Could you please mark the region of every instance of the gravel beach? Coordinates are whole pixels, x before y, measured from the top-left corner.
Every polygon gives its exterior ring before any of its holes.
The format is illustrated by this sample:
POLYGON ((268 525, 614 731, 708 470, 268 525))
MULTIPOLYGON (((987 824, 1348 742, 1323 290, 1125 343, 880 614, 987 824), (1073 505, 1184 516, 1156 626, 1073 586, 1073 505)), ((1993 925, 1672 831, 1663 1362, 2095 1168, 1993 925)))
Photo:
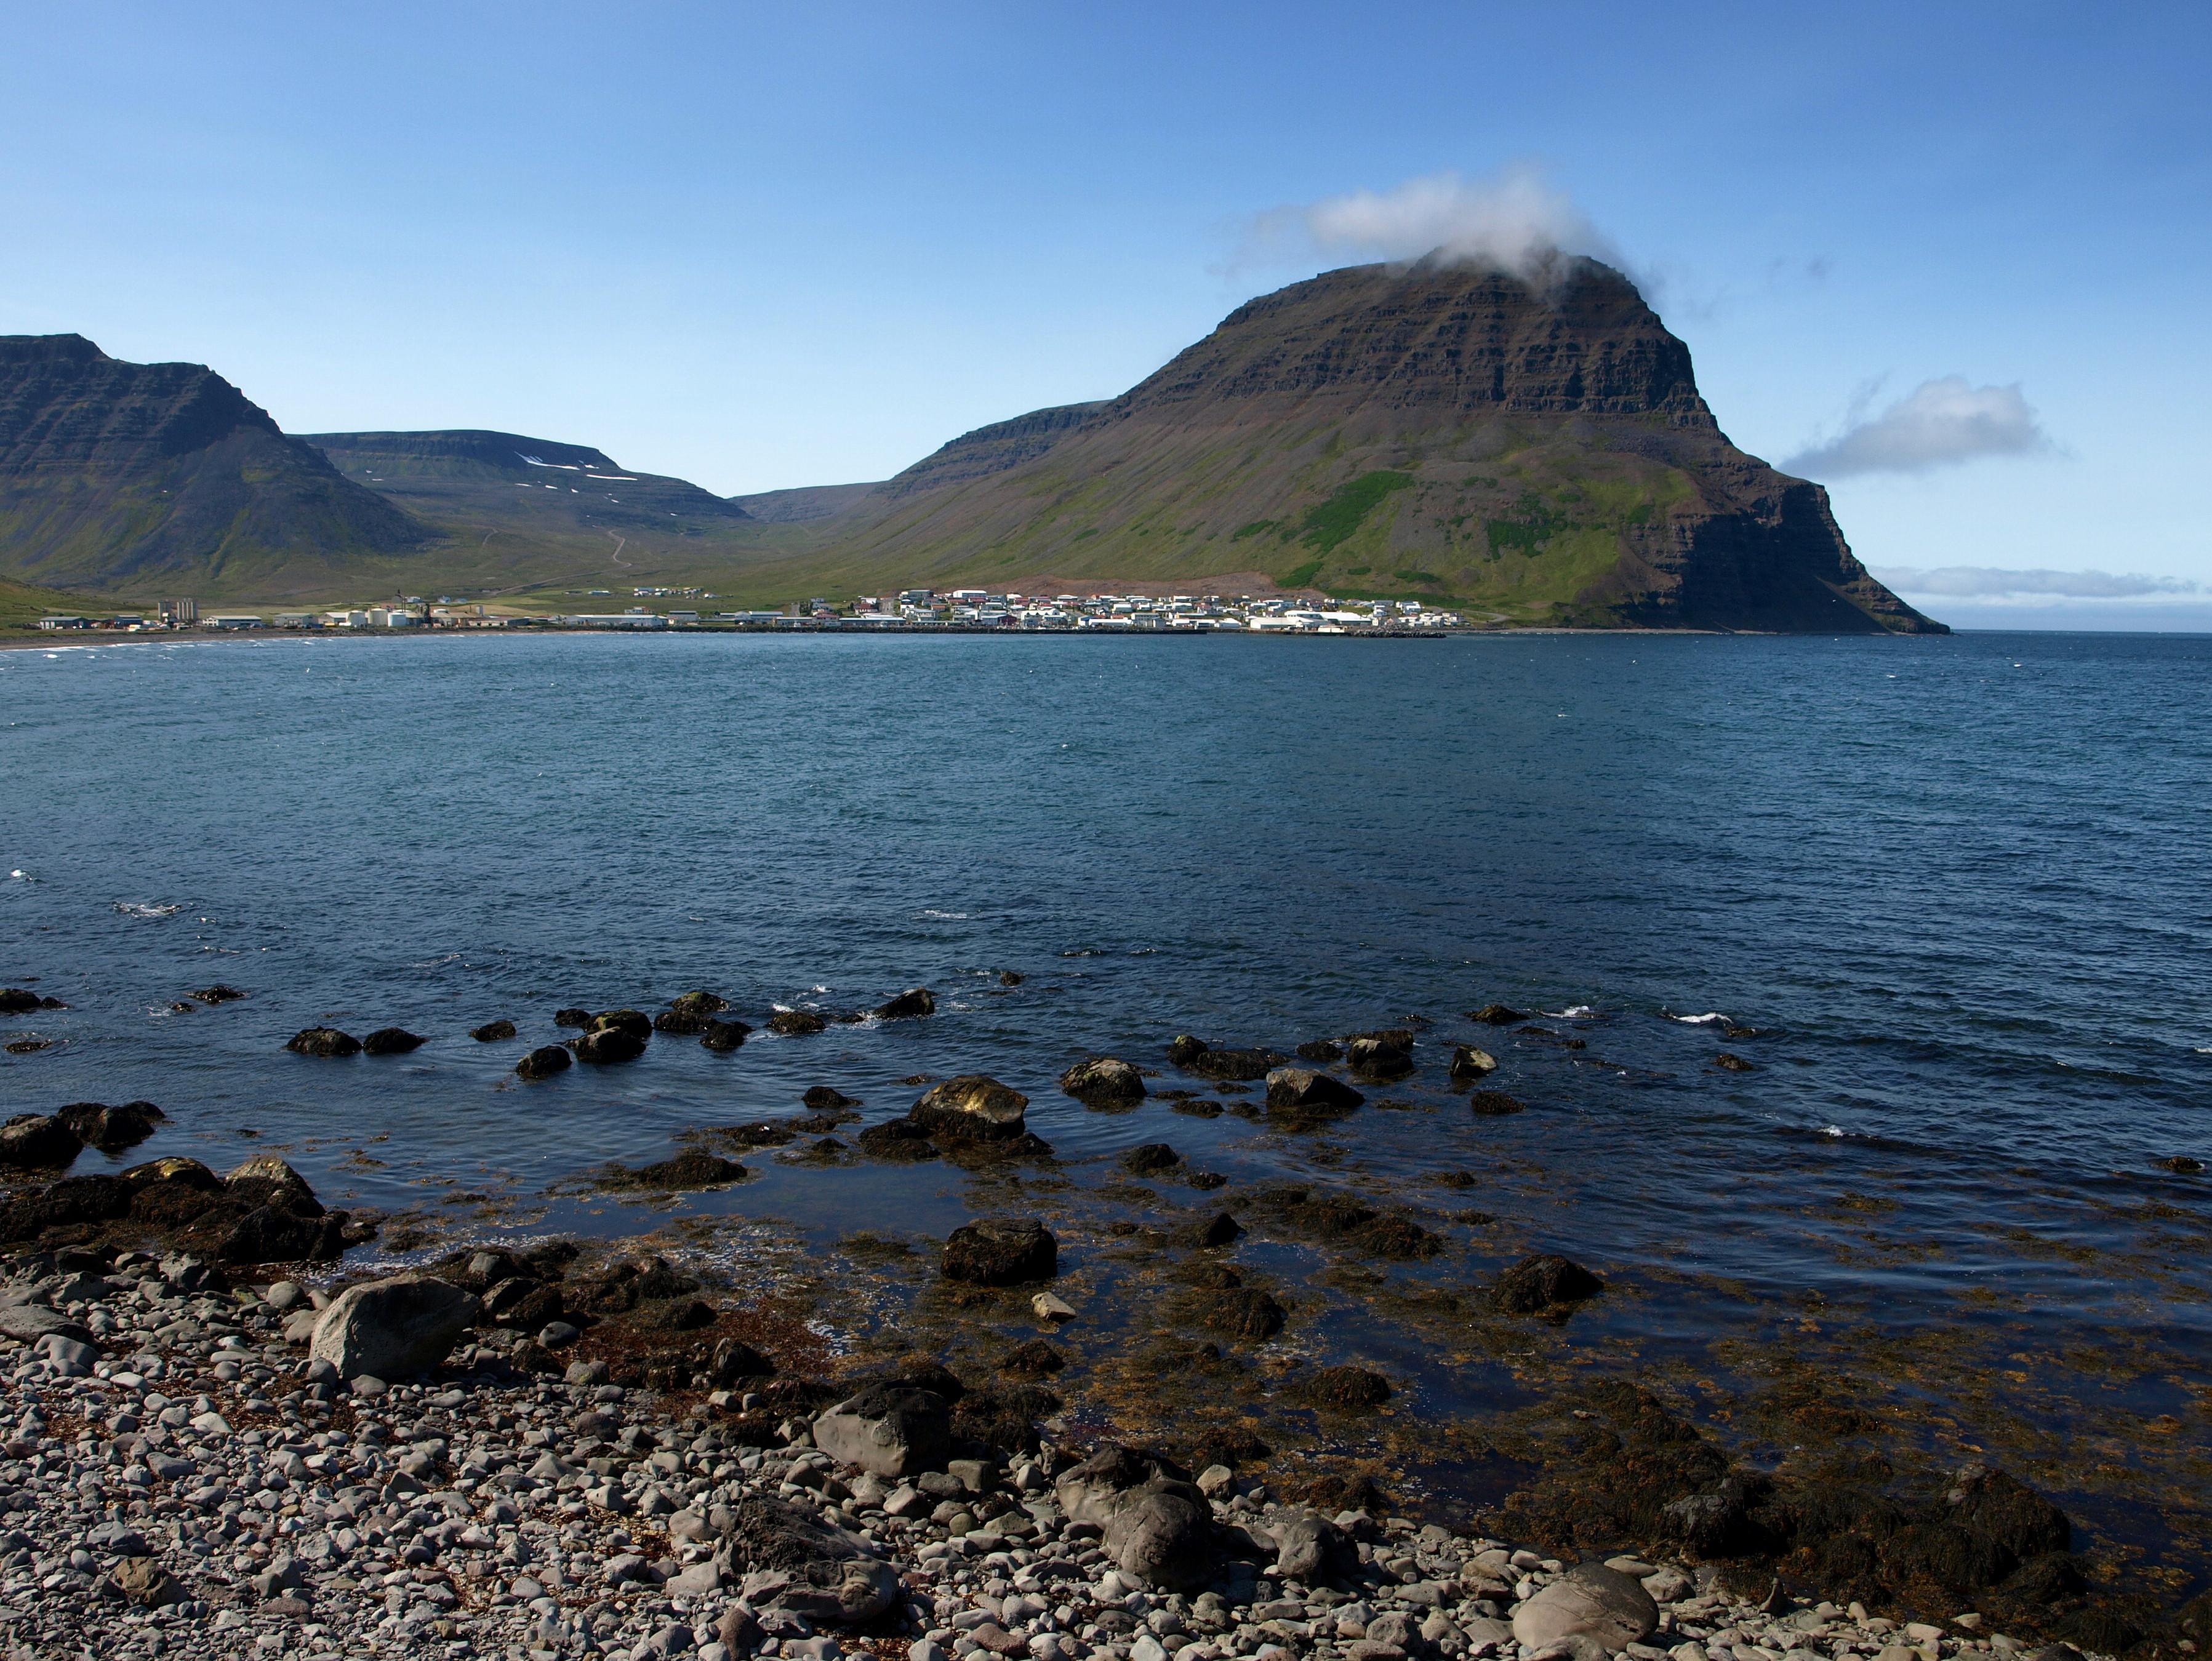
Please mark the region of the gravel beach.
POLYGON ((433 1280, 336 1300, 291 1282, 237 1286, 196 1258, 123 1251, 93 1270, 45 1252, 13 1259, 0 1298, 0 1373, 8 1379, 0 1495, 0 1646, 9 1657, 266 1656, 732 1657, 1031 1657, 1033 1661, 1417 1657, 1716 1661, 1924 1661, 2032 1649, 1952 1610, 1907 1625, 1775 1593, 1755 1603, 1724 1596, 1711 1567, 1626 1559, 1574 1565, 1497 1540, 1355 1510, 1323 1517, 1220 1466, 1192 1476, 1145 1453, 1055 1445, 985 1458, 951 1458, 935 1397, 880 1375, 846 1401, 770 1422, 769 1399, 742 1389, 670 1396, 609 1383, 605 1362, 559 1361, 574 1330, 465 1329, 423 1300, 475 1300, 433 1280), (386 1379, 331 1358, 368 1355, 380 1342, 440 1349, 434 1367, 386 1379), (363 1315, 377 1295, 414 1300, 380 1331, 363 1315))

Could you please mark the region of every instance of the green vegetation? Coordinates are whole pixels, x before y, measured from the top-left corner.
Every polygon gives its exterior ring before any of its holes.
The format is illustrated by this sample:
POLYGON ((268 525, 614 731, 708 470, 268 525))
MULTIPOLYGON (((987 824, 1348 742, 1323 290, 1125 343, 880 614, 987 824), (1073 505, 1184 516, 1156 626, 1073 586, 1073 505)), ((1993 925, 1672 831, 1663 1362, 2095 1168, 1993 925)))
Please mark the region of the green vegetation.
POLYGON ((1280 581, 1285 588, 1303 587, 1311 584, 1322 567, 1322 561, 1316 559, 1283 573, 1280 581))
POLYGON ((1509 551, 1534 557, 1553 536, 1567 529, 1570 522, 1565 515, 1550 509, 1538 492, 1524 491, 1516 505, 1518 518, 1487 519, 1485 524, 1491 557, 1496 558, 1509 551))
POLYGON ((1392 493, 1414 483, 1413 475, 1392 470, 1380 470, 1366 473, 1339 488, 1330 497, 1310 511, 1299 525, 1300 540, 1325 555, 1349 538, 1358 530, 1369 513, 1392 493))
POLYGON ((1232 542, 1243 540, 1278 528, 1279 521, 1263 518, 1247 522, 1234 531, 1231 537, 1232 542))
POLYGON ((1433 573, 1419 570, 1407 569, 1393 572, 1392 575, 1400 581, 1419 586, 1441 590, 1445 579, 1433 573))
POLYGON ((1080 542, 1099 534, 1098 527, 1091 526, 1079 531, 1070 539, 1073 542, 1080 542))

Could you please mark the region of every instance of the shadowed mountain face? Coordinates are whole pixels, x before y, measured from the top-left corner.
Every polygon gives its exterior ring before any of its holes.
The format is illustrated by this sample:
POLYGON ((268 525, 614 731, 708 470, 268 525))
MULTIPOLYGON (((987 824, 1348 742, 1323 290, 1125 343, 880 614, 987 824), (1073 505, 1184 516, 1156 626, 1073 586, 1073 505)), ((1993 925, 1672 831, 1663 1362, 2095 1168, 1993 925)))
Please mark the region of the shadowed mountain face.
POLYGON ((64 587, 160 581, 196 585, 214 576, 229 583, 335 567, 362 555, 406 554, 428 540, 426 531, 399 508, 340 476, 315 449, 284 436, 271 418, 223 379, 200 365, 121 363, 78 336, 0 337, 0 569, 15 577, 64 587))
POLYGON ((1249 302, 1155 374, 1111 403, 1045 410, 965 435, 830 520, 851 572, 1012 585, 1031 573, 1175 581, 1230 573, 1340 594, 1453 599, 1502 621, 1856 632, 1938 629, 1869 576, 1847 549, 1820 486, 1784 476, 1730 445, 1697 391, 1689 354, 1620 273, 1580 260, 1540 291, 1508 275, 1431 263, 1338 270, 1249 302))

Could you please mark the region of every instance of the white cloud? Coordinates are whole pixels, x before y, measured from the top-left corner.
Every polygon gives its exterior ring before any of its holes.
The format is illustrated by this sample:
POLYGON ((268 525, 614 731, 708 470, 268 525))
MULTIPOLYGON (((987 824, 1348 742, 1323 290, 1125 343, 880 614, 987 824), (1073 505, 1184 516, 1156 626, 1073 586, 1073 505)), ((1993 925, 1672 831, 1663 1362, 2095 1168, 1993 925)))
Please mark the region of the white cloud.
POLYGON ((1783 463, 1784 470, 1825 480, 1874 472, 1918 472, 1990 456, 2033 454, 2054 449, 2018 385, 1972 387, 1962 376, 1930 379, 1871 419, 1856 422, 1833 440, 1808 448, 1783 463))
POLYGON ((2199 585, 2192 580, 2136 573, 2114 573, 2094 570, 2067 571, 1958 566, 1930 568, 1890 567, 1874 572, 1883 583, 1899 593, 1956 598, 2134 598, 2156 595, 2197 593, 2199 585))
POLYGON ((1620 264, 1611 247, 1565 194, 1553 187, 1534 165, 1520 164, 1473 181, 1449 171, 1408 180, 1384 191, 1361 190, 1263 214, 1247 229, 1244 256, 1264 258, 1303 252, 1404 262, 1438 252, 1454 262, 1498 269, 1528 280, 1555 270, 1562 255, 1586 255, 1620 264))

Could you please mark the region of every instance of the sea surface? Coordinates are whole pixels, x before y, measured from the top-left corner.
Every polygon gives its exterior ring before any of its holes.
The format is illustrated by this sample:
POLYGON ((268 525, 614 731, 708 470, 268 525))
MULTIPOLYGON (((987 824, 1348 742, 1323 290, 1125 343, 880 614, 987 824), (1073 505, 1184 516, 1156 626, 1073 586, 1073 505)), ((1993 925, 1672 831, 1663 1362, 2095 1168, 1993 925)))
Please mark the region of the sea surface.
MULTIPOLYGON (((1711 1369, 1727 1345, 1802 1342, 1827 1366, 1966 1338, 1956 1369, 1881 1384, 1893 1405, 1937 1400, 1948 1449, 2007 1438, 2114 1542, 2172 1557, 2180 1512, 2154 1527, 2067 1463, 2106 1458, 2182 1494, 2187 1472, 2160 1447, 2205 1441, 2209 1179, 2157 1164, 2212 1148, 2212 638, 1988 633, 1931 640, 1521 635, 1431 640, 603 636, 145 644, 0 652, 0 976, 72 1006, 6 1023, 52 1047, 0 1058, 0 1106, 152 1099, 172 1123, 126 1159, 283 1151, 330 1203, 404 1212, 457 1191, 506 1197, 542 1232, 642 1229, 666 1215, 579 1189, 604 1162, 662 1158, 686 1130, 791 1112, 807 1085, 834 1084, 885 1118, 915 1099, 908 1076, 986 1071, 1017 1087, 1079 1188, 1135 1143, 1163 1140, 1237 1184, 1314 1176, 1419 1208, 1452 1252, 1402 1273, 1478 1279, 1530 1250, 1565 1252, 1614 1288, 1556 1341, 1620 1364, 1711 1369), (1122 1054, 1182 1087, 1163 1052, 1173 1034, 1274 1046, 1417 1021, 1420 1072, 1318 1142, 1236 1115, 1094 1114, 1054 1089, 1060 1070, 1088 1053, 1122 1054), (664 1035, 641 1061, 523 1086, 509 1070, 562 1005, 647 1008, 702 986, 757 1023, 773 1004, 852 1011, 918 985, 936 991, 937 1016, 752 1040, 726 1057, 664 1035), (294 1030, 319 1023, 428 1034, 411 1056, 325 1062, 283 1052, 294 1030), (1443 1075, 1451 1042, 1490 1047, 1524 1113, 1474 1117, 1443 1075), (1538 1017, 1520 1030, 1476 1026, 1465 1013, 1496 1000, 1538 1017), (251 996, 216 1009, 171 1005, 218 979, 251 996), (521 1038, 479 1046, 467 1029, 505 1015, 521 1038)), ((780 1221, 823 1249, 859 1228, 936 1237, 971 1214, 967 1179, 948 1167, 802 1168, 755 1157, 755 1179, 678 1209, 780 1221)), ((1301 1341, 1368 1357, 1442 1413, 1481 1393, 1425 1339, 1336 1298, 1301 1341)), ((1254 1238, 1249 1258, 1296 1276, 1298 1248, 1254 1238)))

